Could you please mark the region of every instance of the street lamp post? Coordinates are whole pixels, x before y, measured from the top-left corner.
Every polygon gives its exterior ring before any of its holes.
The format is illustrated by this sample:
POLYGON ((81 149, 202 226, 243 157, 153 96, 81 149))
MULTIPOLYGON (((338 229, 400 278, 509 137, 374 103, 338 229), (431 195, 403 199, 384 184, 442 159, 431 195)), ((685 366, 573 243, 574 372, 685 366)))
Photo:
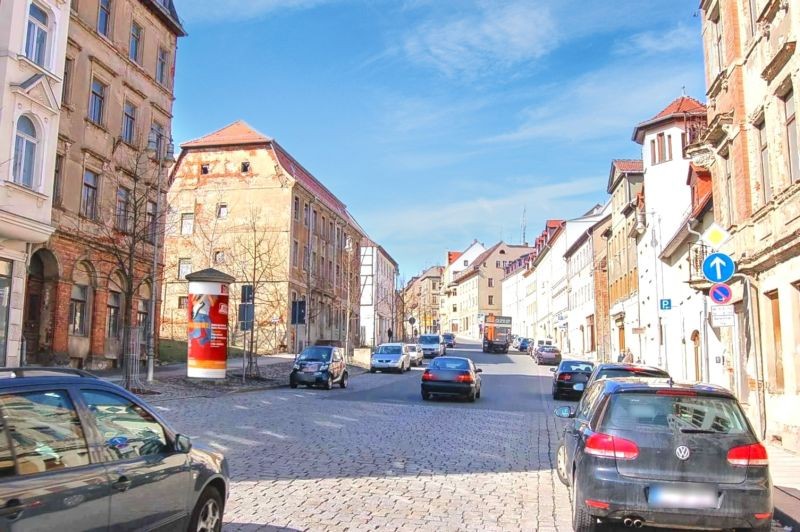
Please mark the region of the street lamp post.
POLYGON ((351 275, 351 267, 352 259, 351 255, 353 248, 352 240, 348 237, 346 237, 345 249, 347 257, 347 271, 346 310, 346 317, 345 352, 345 356, 349 358, 349 351, 351 316, 351 294, 350 296, 352 282, 351 275))
MULTIPOLYGON (((149 315, 150 313, 147 349, 147 383, 153 382, 154 376, 154 347, 156 314, 156 299, 158 292, 157 286, 158 280, 157 274, 159 250, 159 230, 155 229, 152 234, 153 242, 152 279, 149 315)), ((174 162, 174 146, 171 139, 165 144, 162 137, 156 133, 151 131, 148 141, 148 151, 154 153, 158 161, 158 167, 156 193, 156 203, 152 226, 148 230, 157 228, 158 221, 161 210, 161 193, 164 162, 174 162)))

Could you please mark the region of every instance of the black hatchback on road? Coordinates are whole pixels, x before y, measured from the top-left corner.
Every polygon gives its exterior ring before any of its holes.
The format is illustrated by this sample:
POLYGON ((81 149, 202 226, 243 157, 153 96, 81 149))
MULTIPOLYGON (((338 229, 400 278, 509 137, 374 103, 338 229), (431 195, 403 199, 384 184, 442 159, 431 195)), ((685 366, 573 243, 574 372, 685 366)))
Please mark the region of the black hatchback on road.
POLYGON ((553 399, 559 399, 566 396, 571 397, 580 397, 583 393, 589 377, 593 370, 594 366, 592 362, 577 360, 564 360, 555 368, 550 368, 553 373, 552 395, 553 399))
POLYGON ((679 385, 667 380, 627 379, 598 380, 588 388, 576 409, 566 406, 556 409, 556 416, 568 419, 562 443, 557 452, 557 470, 560 480, 572 489, 572 521, 575 532, 595 531, 599 522, 621 523, 629 527, 651 526, 690 529, 731 529, 769 531, 773 512, 772 491, 766 449, 759 441, 736 398, 725 389, 710 385, 679 385))
POLYGON ((193 532, 221 530, 224 504, 228 494, 228 467, 224 457, 218 452, 195 445, 185 435, 177 434, 149 407, 138 398, 118 386, 77 370, 41 368, 0 368, 0 530, 39 531, 66 530, 189 530, 193 532))

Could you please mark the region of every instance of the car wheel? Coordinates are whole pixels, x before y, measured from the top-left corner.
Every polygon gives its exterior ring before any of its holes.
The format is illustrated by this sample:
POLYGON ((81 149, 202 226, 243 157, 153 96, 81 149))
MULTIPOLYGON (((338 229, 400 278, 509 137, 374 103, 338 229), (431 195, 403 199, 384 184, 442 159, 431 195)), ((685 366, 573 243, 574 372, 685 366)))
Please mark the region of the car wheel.
POLYGON ((333 386, 333 380, 331 375, 329 374, 327 379, 324 385, 324 388, 327 390, 331 390, 333 386))
POLYGON ((471 392, 467 397, 468 401, 472 403, 474 403, 476 400, 476 392, 471 392))
POLYGON ((476 394, 476 398, 480 398, 481 396, 481 390, 482 389, 478 388, 476 394))
POLYGON ((345 371, 342 376, 340 382, 340 387, 343 389, 347 388, 349 376, 347 371, 345 371))
POLYGON ((376 373, 377 370, 374 368, 370 368, 370 373, 376 373))
POLYGON ((421 394, 423 400, 425 401, 429 401, 431 398, 431 394, 423 391, 421 394))
POLYGON ((559 480, 566 486, 569 487, 569 482, 567 474, 566 459, 566 447, 562 444, 557 451, 557 467, 556 469, 559 480))
POLYGON ((222 498, 219 492, 216 488, 209 486, 202 493, 193 511, 189 528, 189 532, 219 532, 222 528, 223 504, 222 498))
POLYGON ((576 532, 594 532, 598 529, 596 520, 588 511, 582 500, 582 493, 580 493, 576 480, 573 475, 572 506, 572 518, 573 530, 576 532))
POLYGON ((290 377, 290 384, 289 382, 290 388, 295 389, 298 387, 298 384, 295 379, 290 377))

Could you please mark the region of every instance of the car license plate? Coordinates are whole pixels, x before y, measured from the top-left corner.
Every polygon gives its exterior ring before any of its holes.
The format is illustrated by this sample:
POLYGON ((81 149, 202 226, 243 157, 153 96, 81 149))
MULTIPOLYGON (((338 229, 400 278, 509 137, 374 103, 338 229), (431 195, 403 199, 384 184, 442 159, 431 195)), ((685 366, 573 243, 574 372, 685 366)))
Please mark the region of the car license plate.
POLYGON ((303 368, 303 370, 304 373, 313 373, 317 371, 317 368, 315 367, 307 367, 303 368))
POLYGON ((698 485, 660 486, 650 486, 648 501, 650 506, 660 508, 689 509, 710 509, 718 507, 718 493, 715 487, 707 485, 698 485))

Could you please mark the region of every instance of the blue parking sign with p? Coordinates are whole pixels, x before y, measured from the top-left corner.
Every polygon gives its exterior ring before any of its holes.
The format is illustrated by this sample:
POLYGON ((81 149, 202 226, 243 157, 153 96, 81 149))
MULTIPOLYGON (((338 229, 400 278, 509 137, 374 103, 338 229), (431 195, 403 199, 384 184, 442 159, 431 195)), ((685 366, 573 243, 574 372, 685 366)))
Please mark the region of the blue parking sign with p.
POLYGON ((671 299, 660 299, 660 309, 663 310, 671 310, 672 306, 672 302, 671 299))

